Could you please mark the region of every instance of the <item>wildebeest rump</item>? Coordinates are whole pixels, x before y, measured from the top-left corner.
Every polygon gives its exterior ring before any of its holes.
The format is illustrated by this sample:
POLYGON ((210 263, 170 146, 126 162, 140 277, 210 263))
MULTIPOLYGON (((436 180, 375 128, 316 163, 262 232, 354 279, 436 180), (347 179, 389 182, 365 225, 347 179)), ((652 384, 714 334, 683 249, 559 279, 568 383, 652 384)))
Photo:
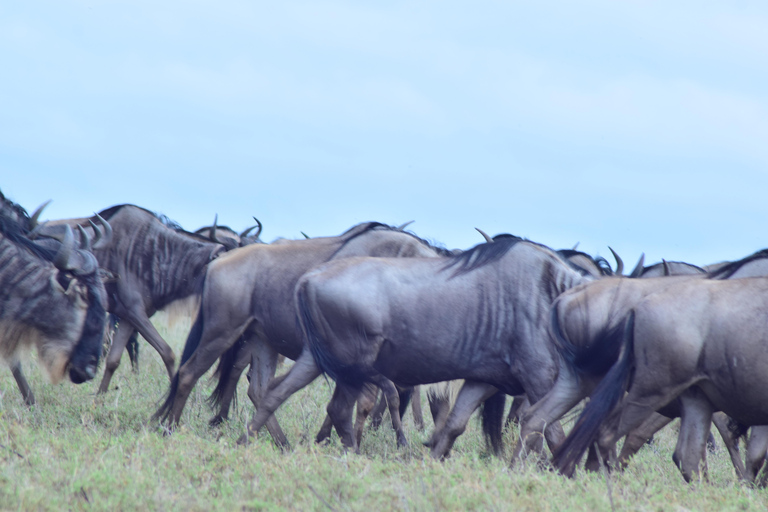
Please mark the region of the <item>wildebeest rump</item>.
MULTIPOLYGON (((418 256, 434 258, 444 252, 409 233, 378 223, 365 223, 356 226, 339 236, 286 241, 279 244, 253 245, 233 251, 216 260, 207 270, 199 314, 187 341, 178 374, 174 378, 166 401, 154 416, 172 424, 178 423, 187 398, 195 383, 216 360, 243 337, 254 357, 249 395, 257 405, 269 380, 273 377, 278 353, 297 360, 305 345, 297 328, 294 301, 294 285, 305 272, 328 260, 363 254, 397 256, 404 258, 418 256)), ((230 396, 239 375, 238 371, 229 375, 225 370, 220 377, 220 386, 216 389, 221 396, 230 396)), ((287 442, 276 421, 272 420, 268 426, 273 437, 280 444, 287 442)))
MULTIPOLYGON (((432 453, 438 458, 445 455, 477 406, 500 390, 510 395, 526 393, 534 402, 550 388, 556 373, 556 360, 547 332, 549 305, 559 293, 587 279, 546 247, 516 238, 478 246, 448 260, 423 259, 353 258, 327 263, 301 277, 296 290, 302 328, 309 344, 288 374, 272 382, 268 393, 248 429, 253 432, 260 428, 283 401, 324 371, 336 380, 338 393, 329 409, 336 425, 350 421, 350 410, 357 389, 381 375, 401 385, 416 385, 462 378, 466 380, 453 411, 432 453)), ((557 441, 563 436, 559 424, 548 429, 557 441)))
POLYGON ((683 410, 679 437, 673 458, 687 481, 697 477, 702 459, 712 411, 721 410, 745 425, 768 425, 768 403, 765 392, 768 382, 765 370, 768 360, 768 332, 765 312, 768 307, 768 278, 720 280, 693 279, 682 281, 650 295, 633 309, 621 345, 624 354, 597 389, 556 459, 559 468, 568 474, 584 450, 596 439, 601 448, 607 447, 619 437, 638 425, 650 414, 679 395, 683 410), (613 389, 612 397, 606 396, 605 389, 613 389), (634 374, 630 385, 628 377, 630 369, 634 374))
MULTIPOLYGON (((65 231, 61 241, 49 240, 34 242, 27 237, 31 219, 22 211, 7 215, 8 210, 3 207, 0 211, 0 356, 9 362, 23 397, 28 404, 34 404, 34 396, 21 371, 18 359, 21 348, 25 346, 36 346, 40 359, 52 382, 59 382, 67 372, 71 381, 77 384, 93 379, 100 357, 105 321, 106 295, 95 258, 87 250, 74 248, 74 236, 71 230, 65 231)), ((3 197, 4 207, 7 200, 3 197)))

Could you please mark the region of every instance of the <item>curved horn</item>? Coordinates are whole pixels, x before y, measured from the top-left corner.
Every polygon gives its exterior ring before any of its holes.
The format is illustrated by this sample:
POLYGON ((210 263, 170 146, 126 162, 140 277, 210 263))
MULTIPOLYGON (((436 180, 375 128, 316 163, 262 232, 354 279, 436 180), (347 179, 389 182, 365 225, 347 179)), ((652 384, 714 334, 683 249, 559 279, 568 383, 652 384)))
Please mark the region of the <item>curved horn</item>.
POLYGON ((74 237, 73 232, 70 226, 66 224, 64 234, 61 240, 61 246, 57 252, 53 260, 53 264, 58 268, 62 270, 70 270, 71 268, 70 260, 74 249, 74 237))
POLYGON ((664 271, 664 276, 669 276, 671 275, 670 268, 667 261, 664 259, 662 259, 662 263, 664 271))
POLYGON ((632 272, 629 276, 631 278, 637 278, 641 276, 643 272, 644 254, 643 252, 638 262, 632 272))
POLYGON ((402 231, 409 225, 415 221, 411 220, 401 225, 396 228, 398 231, 402 231))
POLYGON ((494 242, 493 238, 489 236, 489 235, 479 228, 476 227, 475 229, 482 235, 487 243, 492 243, 494 242))
POLYGON ((52 200, 47 200, 38 207, 33 213, 30 218, 30 230, 36 227, 38 223, 39 217, 42 212, 45 208, 52 200))
POLYGON ((624 264, 622 260, 616 252, 609 246, 608 247, 609 249, 613 255, 616 261, 616 269, 614 273, 616 275, 622 275, 624 268, 624 264))
POLYGON ((217 224, 218 214, 215 214, 214 222, 212 226, 209 231, 209 239, 214 242, 217 243, 221 244, 222 243, 217 237, 217 224))
POLYGON ((258 229, 257 233, 252 237, 257 238, 259 237, 262 230, 262 225, 260 221, 254 216, 253 218, 257 224, 248 228, 242 232, 239 236, 242 238, 246 237, 250 231, 257 227, 258 227, 258 229))
POLYGON ((93 249, 103 249, 112 241, 113 231, 109 223, 97 213, 96 216, 97 219, 104 229, 103 234, 92 221, 90 221, 96 234, 92 244, 93 249))
POLYGON ((82 226, 78 224, 77 228, 80 234, 80 245, 79 250, 91 251, 91 242, 90 237, 87 232, 82 226))
POLYGON ((310 235, 309 237, 305 232, 301 231, 300 232, 305 238, 306 239, 310 239, 310 235))

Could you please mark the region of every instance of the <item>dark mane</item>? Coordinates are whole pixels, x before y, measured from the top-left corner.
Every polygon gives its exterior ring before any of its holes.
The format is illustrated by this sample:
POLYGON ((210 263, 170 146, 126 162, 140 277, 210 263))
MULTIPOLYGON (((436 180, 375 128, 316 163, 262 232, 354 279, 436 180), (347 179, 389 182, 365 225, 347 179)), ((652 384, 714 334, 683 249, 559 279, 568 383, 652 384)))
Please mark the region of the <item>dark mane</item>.
POLYGON ((119 211, 125 207, 131 207, 143 211, 157 219, 162 225, 176 232, 204 242, 213 243, 209 238, 184 230, 180 224, 163 214, 151 211, 139 206, 131 204, 122 204, 120 205, 115 205, 100 212, 99 215, 108 221, 119 211))
POLYGON ((349 229, 340 235, 344 239, 342 245, 337 249, 332 258, 346 246, 349 242, 370 231, 377 230, 386 230, 396 232, 404 233, 409 235, 424 245, 437 253, 441 256, 452 256, 451 252, 443 247, 437 246, 421 238, 409 231, 400 230, 396 227, 378 222, 372 221, 359 224, 349 229))
MULTIPOLYGON (((57 251, 37 244, 28 238, 25 229, 19 223, 4 212, 0 211, 0 234, 12 242, 25 248, 38 257, 47 261, 53 261, 56 255, 57 251)), ((24 217, 28 220, 28 217, 24 217)))
POLYGON ((0 203, 2 203, 2 210, 10 210, 14 212, 16 216, 20 219, 24 219, 29 223, 29 217, 28 213, 25 208, 9 199, 0 191, 0 203))
POLYGON ((571 261, 570 258, 577 256, 581 256, 593 262, 595 266, 599 269, 601 275, 610 276, 614 274, 609 262, 604 257, 594 257, 584 252, 573 249, 562 249, 555 252, 563 259, 567 261, 571 266, 581 273, 585 275, 589 274, 588 270, 582 268, 577 264, 571 261))
POLYGON ((524 241, 522 238, 510 235, 504 236, 494 237, 494 242, 480 244, 460 254, 451 257, 447 264, 442 269, 446 270, 456 267, 453 277, 465 274, 500 259, 513 247, 519 242, 524 241))
POLYGON ((755 260, 768 258, 768 249, 764 249, 759 251, 738 261, 731 262, 716 270, 708 274, 707 277, 711 279, 720 279, 722 280, 727 279, 739 270, 742 266, 755 260))

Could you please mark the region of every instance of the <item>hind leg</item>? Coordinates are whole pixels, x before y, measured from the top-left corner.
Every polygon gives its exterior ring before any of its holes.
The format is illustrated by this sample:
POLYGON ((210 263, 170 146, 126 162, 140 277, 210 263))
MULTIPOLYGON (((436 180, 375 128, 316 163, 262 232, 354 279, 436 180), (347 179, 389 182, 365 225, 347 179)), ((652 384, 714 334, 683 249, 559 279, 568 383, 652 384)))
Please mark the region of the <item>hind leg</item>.
POLYGON ((435 442, 431 452, 432 458, 441 459, 447 456, 457 437, 463 433, 472 414, 480 404, 498 391, 494 386, 484 383, 473 381, 465 381, 454 406, 446 422, 445 426, 435 437, 435 442))
MULTIPOLYGON (((553 387, 545 394, 543 398, 529 407, 520 420, 520 433, 510 463, 513 464, 526 457, 531 453, 542 455, 544 448, 543 443, 547 427, 556 423, 565 414, 583 399, 591 390, 594 384, 574 375, 569 369, 562 367, 553 387)), ((550 450, 554 452, 561 441, 556 441, 550 446, 550 450)))
POLYGON ((512 425, 519 424, 522 417, 530 407, 530 403, 526 395, 518 395, 513 397, 513 402, 505 422, 504 428, 508 428, 512 425))
POLYGON ((305 348, 291 369, 284 375, 270 382, 265 397, 261 402, 255 416, 248 426, 247 433, 238 440, 238 444, 243 444, 248 441, 248 437, 254 435, 265 425, 269 418, 279 407, 286 400, 293 394, 307 385, 321 374, 310 351, 305 348))
POLYGON ((331 419, 343 445, 347 448, 359 454, 359 447, 352 424, 352 414, 355 403, 361 391, 345 384, 337 382, 332 398, 327 407, 327 411, 328 415, 331 419))
POLYGON ((626 437, 619 456, 618 463, 620 468, 626 468, 629 460, 653 435, 671 422, 673 419, 658 413, 654 413, 637 428, 631 431, 626 437))
POLYGON ((126 321, 120 321, 117 326, 110 349, 107 355, 104 374, 98 390, 98 394, 106 393, 114 373, 119 366, 122 355, 128 341, 136 330, 126 321))
POLYGON ((736 475, 739 480, 746 480, 746 470, 741 458, 739 451, 739 439, 731 431, 728 425, 728 417, 725 413, 717 412, 712 415, 712 422, 718 430, 731 459, 736 475))
POLYGON ((747 480, 753 483, 757 483, 760 487, 765 487, 766 471, 763 469, 762 477, 758 483, 757 478, 765 464, 766 458, 766 451, 768 451, 768 426, 753 426, 747 443, 746 458, 746 470, 747 480))
POLYGON ((26 405, 30 406, 35 405, 36 401, 33 393, 22 371, 21 363, 18 361, 11 366, 11 371, 21 393, 26 405))
POLYGON ((358 449, 361 445, 362 435, 365 422, 369 415, 375 404, 379 389, 378 387, 366 383, 360 391, 357 401, 356 412, 356 416, 354 428, 354 433, 358 449))
MULTIPOLYGON (((253 359, 250 344, 246 341, 240 346, 236 355, 234 363, 229 370, 226 382, 218 384, 223 387, 221 392, 216 395, 212 395, 214 404, 218 403, 219 407, 219 412, 209 421, 209 425, 213 427, 219 425, 228 418, 229 411, 236 394, 237 386, 241 376, 246 367, 253 366, 253 359)), ((224 375, 226 368, 220 368, 220 380, 224 375)), ((225 355, 220 364, 224 364, 225 355)))
POLYGON ((386 398, 382 393, 378 402, 371 413, 371 427, 374 429, 378 429, 383 419, 383 415, 387 408, 386 398))
POLYGON ((437 435, 444 427, 451 410, 450 401, 450 397, 443 395, 438 395, 432 392, 432 390, 428 390, 427 397, 431 414, 433 418, 434 427, 431 438, 423 444, 426 446, 432 448, 435 444, 437 435))
POLYGON ((402 426, 400 410, 400 396, 396 387, 389 379, 380 375, 376 377, 376 382, 386 397, 389 410, 393 427, 396 433, 397 441, 398 446, 402 447, 408 445, 407 439, 404 433, 402 426))
MULTIPOLYGON (((191 392, 196 383, 226 350, 230 348, 240 337, 248 326, 248 322, 233 331, 227 326, 218 327, 212 322, 206 322, 203 327, 199 342, 193 353, 181 367, 172 382, 170 391, 166 403, 156 412, 155 417, 161 417, 172 425, 178 425, 184 407, 191 392)), ((196 334, 194 326, 189 336, 196 334)))
POLYGON ((707 476, 706 457, 706 445, 710 429, 712 413, 714 408, 704 394, 697 388, 691 388, 680 396, 682 404, 680 431, 677 444, 673 456, 673 460, 681 471, 685 480, 690 482, 698 478, 701 470, 705 480, 707 476))
MULTIPOLYGON (((251 367, 251 375, 248 393, 250 399, 258 411, 262 400, 267 391, 269 383, 275 376, 278 358, 278 354, 269 343, 257 339, 250 343, 252 360, 251 367)), ((278 422, 276 417, 273 415, 267 419, 266 426, 274 442, 281 448, 290 446, 288 441, 278 422)))
POLYGON ((414 420, 414 424, 415 428, 419 431, 424 431, 424 423, 422 409, 421 390, 420 386, 414 386, 412 394, 412 412, 414 420))

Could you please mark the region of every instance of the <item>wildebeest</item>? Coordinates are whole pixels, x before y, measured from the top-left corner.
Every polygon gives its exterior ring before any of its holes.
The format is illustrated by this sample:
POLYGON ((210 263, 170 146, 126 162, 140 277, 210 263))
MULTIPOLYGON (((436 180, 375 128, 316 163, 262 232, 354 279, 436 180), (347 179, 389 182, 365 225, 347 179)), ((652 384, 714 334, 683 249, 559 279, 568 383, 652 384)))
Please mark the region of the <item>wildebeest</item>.
POLYGON ((80 249, 76 248, 71 227, 64 230, 60 241, 47 239, 36 242, 28 238, 28 230, 34 223, 21 208, 9 213, 9 203, 3 195, 0 211, 0 356, 9 363, 25 402, 30 405, 35 403, 34 395, 22 373, 18 358, 23 347, 36 346, 39 358, 53 383, 57 383, 68 373, 70 380, 77 384, 93 379, 100 358, 105 322, 106 295, 96 260, 87 249, 88 239, 82 240, 80 249))
MULTIPOLYGON (((556 338, 566 354, 554 388, 528 413, 513 460, 534 447, 543 426, 558 419, 591 392, 615 361, 618 354, 616 340, 621 322, 633 307, 647 296, 688 276, 659 278, 646 280, 612 279, 592 283, 570 290, 557 300, 553 309, 553 328, 556 338)), ((618 461, 622 467, 651 434, 680 414, 679 401, 673 401, 660 414, 656 414, 627 437, 618 461)), ((762 251, 731 264, 708 276, 720 279, 759 275, 765 275, 764 260, 767 255, 762 251)), ((744 467, 740 460, 735 442, 724 421, 714 421, 729 450, 737 475, 744 475, 744 467)), ((698 280, 705 277, 695 266, 683 265, 674 270, 678 272, 697 272, 698 280)), ((587 467, 596 470, 599 464, 594 452, 590 451, 587 467)))
MULTIPOLYGON (((101 267, 107 269, 118 277, 117 281, 106 284, 109 311, 121 319, 108 354, 103 378, 99 388, 99 394, 107 391, 113 374, 119 365, 122 354, 131 335, 136 329, 161 356, 170 379, 174 375, 175 355, 148 319, 156 312, 174 302, 199 294, 204 269, 209 262, 225 251, 225 247, 206 238, 183 230, 180 226, 164 217, 134 205, 126 204, 110 207, 99 214, 112 225, 114 241, 108 248, 93 251, 101 267)), ((63 223, 80 225, 80 219, 72 219, 63 223)), ((40 230, 43 234, 54 229, 54 225, 40 230)))
POLYGON ((596 389, 589 403, 555 459, 559 469, 568 475, 586 448, 596 440, 601 449, 607 448, 658 409, 679 396, 681 403, 681 428, 673 458, 687 482, 699 475, 712 413, 721 410, 744 425, 768 425, 768 404, 765 391, 768 381, 765 369, 768 364, 768 328, 765 313, 768 303, 768 278, 725 280, 692 279, 679 281, 648 296, 631 311, 620 336, 620 356, 596 389))
MULTIPOLYGON (((547 247, 513 237, 484 244, 447 259, 352 258, 326 263, 299 279, 296 289, 299 317, 308 345, 289 372, 272 383, 248 430, 255 433, 290 395, 324 372, 338 382, 334 398, 328 408, 338 432, 351 432, 351 407, 360 387, 382 376, 398 384, 409 386, 462 378, 466 380, 447 422, 432 448, 433 457, 444 457, 478 405, 499 391, 514 395, 526 393, 534 403, 551 387, 558 366, 548 336, 549 306, 561 292, 587 279, 547 247)), ((558 423, 547 428, 550 444, 558 441, 564 436, 558 423)))
MULTIPOLYGON (((267 384, 274 375, 278 353, 295 360, 302 352, 304 345, 296 324, 294 297, 295 284, 305 272, 326 261, 358 255, 383 255, 404 258, 419 256, 431 259, 447 252, 434 247, 412 234, 379 223, 371 222, 358 225, 339 236, 286 241, 279 244, 253 245, 238 249, 219 258, 207 269, 199 313, 186 343, 179 370, 173 381, 166 401, 154 416, 172 424, 177 424, 188 396, 196 382, 221 355, 226 353, 235 362, 238 349, 245 343, 253 357, 249 396, 257 405, 267 384)), ((223 400, 227 408, 242 368, 233 369, 231 364, 223 364, 214 400, 223 400)), ((273 417, 268 427, 277 444, 286 444, 286 439, 273 417)), ((226 408, 219 414, 226 417, 226 408)), ((398 407, 396 401, 389 406, 398 407)))

